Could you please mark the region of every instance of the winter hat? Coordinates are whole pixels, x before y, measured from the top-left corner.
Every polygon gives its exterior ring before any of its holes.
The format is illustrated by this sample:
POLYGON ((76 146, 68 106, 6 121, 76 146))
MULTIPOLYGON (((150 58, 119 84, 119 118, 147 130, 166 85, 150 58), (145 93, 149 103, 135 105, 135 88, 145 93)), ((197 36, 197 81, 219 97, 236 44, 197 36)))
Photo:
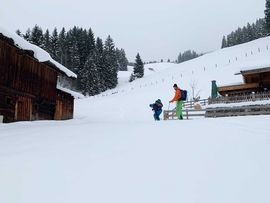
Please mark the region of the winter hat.
POLYGON ((174 84, 173 87, 178 87, 177 84, 174 84))

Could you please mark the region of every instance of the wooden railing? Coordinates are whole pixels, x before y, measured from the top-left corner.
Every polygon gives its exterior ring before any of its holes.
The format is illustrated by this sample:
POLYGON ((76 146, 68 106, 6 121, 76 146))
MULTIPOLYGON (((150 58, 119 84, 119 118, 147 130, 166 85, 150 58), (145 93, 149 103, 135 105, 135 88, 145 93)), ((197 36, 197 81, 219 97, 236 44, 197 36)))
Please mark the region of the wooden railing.
POLYGON ((212 99, 213 98, 209 99, 209 104, 213 104, 228 103, 237 103, 242 102, 257 101, 266 100, 270 100, 270 92, 268 91, 266 92, 255 93, 247 94, 242 94, 231 96, 220 97, 212 99))
MULTIPOLYGON (((183 118, 185 119, 189 119, 191 117, 204 117, 205 115, 206 110, 204 109, 199 110, 191 109, 185 109, 183 112, 183 118)), ((163 112, 164 120, 178 120, 175 109, 173 110, 166 110, 163 112)))
POLYGON ((261 115, 270 115, 270 105, 256 105, 254 106, 249 106, 231 107, 220 107, 211 109, 207 109, 206 112, 205 117, 217 118, 218 117, 223 117, 242 116, 261 115))
MULTIPOLYGON (((184 118, 188 119, 191 117, 203 117, 201 116, 210 117, 218 117, 231 116, 254 115, 266 115, 270 114, 269 110, 269 106, 263 107, 262 106, 258 107, 239 107, 231 108, 233 107, 216 108, 210 109, 205 107, 209 104, 221 104, 236 103, 254 101, 270 100, 270 92, 253 93, 251 94, 246 94, 222 97, 211 99, 212 98, 193 101, 189 101, 183 102, 183 110, 184 118), (199 104, 201 108, 197 109, 195 106, 199 104)), ((175 108, 172 110, 164 110, 163 114, 164 116, 164 120, 177 120, 176 112, 175 108)))

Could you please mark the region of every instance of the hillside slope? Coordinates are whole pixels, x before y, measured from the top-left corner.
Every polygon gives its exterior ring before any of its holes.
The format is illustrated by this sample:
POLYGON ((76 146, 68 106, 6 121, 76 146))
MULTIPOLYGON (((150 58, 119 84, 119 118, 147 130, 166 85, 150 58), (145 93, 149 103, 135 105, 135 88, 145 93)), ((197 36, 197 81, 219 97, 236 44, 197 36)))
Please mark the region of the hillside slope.
POLYGON ((241 75, 234 75, 242 69, 256 65, 270 65, 270 36, 244 44, 220 50, 210 53, 198 58, 181 64, 164 63, 145 65, 146 76, 131 83, 127 82, 129 73, 126 72, 123 79, 120 74, 121 84, 117 88, 101 94, 95 97, 80 101, 76 105, 78 116, 90 116, 93 120, 98 119, 102 120, 104 119, 115 120, 115 119, 136 121, 153 119, 149 117, 149 104, 159 98, 163 101, 166 110, 168 107, 168 101, 174 96, 173 84, 176 83, 183 89, 187 89, 191 99, 192 97, 192 86, 194 86, 194 96, 199 96, 202 98, 208 98, 211 93, 211 81, 216 80, 218 84, 222 84, 241 83, 243 79, 241 75), (109 105, 110 111, 101 111, 109 105), (150 68, 155 71, 149 71, 150 68), (87 112, 96 112, 90 114, 87 112), (89 111, 85 110, 89 107, 89 111))

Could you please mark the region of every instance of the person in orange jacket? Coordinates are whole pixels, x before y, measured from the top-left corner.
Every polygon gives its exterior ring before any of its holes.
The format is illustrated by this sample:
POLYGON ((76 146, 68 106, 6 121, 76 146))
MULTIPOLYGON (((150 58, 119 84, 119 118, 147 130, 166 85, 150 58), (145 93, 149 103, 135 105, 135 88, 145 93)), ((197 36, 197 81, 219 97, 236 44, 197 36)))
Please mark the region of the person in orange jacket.
POLYGON ((182 110, 183 102, 181 99, 181 89, 176 85, 178 84, 174 84, 173 87, 175 90, 175 95, 173 99, 168 103, 171 103, 176 102, 176 114, 178 119, 182 120, 183 118, 183 114, 182 110))

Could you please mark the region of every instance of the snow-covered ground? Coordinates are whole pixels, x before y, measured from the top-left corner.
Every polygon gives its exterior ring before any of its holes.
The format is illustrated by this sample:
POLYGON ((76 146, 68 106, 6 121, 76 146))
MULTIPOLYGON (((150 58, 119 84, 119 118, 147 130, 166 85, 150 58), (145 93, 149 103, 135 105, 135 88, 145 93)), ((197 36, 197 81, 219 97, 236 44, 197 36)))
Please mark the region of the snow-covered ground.
POLYGON ((77 119, 65 122, 47 122, 19 123, 0 126, 0 202, 9 203, 57 203, 62 202, 69 203, 86 202, 105 203, 109 202, 118 203, 176 203, 180 202, 191 203, 199 202, 206 203, 268 203, 270 199, 269 193, 270 185, 270 164, 269 160, 270 152, 270 128, 269 123, 270 117, 265 116, 259 117, 230 118, 218 119, 205 119, 179 122, 177 121, 156 123, 151 121, 140 122, 118 121, 117 116, 115 120, 107 121, 95 120, 94 115, 89 119, 77 119))
POLYGON ((147 65, 148 71, 150 66, 154 69, 142 79, 127 84, 127 79, 131 71, 118 74, 121 81, 117 88, 97 96, 85 99, 75 100, 75 119, 67 121, 53 121, 21 122, 9 124, 0 124, 0 203, 57 203, 61 202, 70 203, 81 203, 85 202, 102 203, 226 203, 270 203, 270 160, 270 116, 262 116, 231 118, 208 119, 200 118, 192 120, 154 122, 149 104, 159 98, 163 101, 165 110, 174 93, 172 86, 176 82, 191 93, 191 83, 197 84, 196 91, 200 91, 201 97, 209 97, 211 89, 211 80, 215 79, 220 83, 242 82, 242 77, 232 75, 241 70, 243 65, 257 61, 270 61, 268 46, 270 38, 265 38, 250 43, 210 53, 199 58, 182 64, 174 64, 166 63, 147 65))

